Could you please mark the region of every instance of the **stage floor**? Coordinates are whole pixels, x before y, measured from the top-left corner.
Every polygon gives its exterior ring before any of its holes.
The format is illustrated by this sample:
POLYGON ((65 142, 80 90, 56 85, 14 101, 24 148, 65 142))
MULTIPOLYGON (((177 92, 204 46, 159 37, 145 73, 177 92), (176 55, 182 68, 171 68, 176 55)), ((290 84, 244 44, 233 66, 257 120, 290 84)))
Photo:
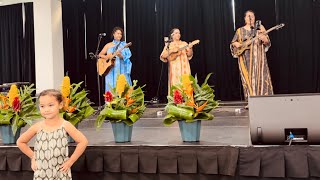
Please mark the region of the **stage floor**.
MULTIPOLYGON (((202 125, 200 139, 199 143, 186 143, 181 140, 178 124, 176 121, 171 127, 164 126, 162 122, 165 115, 165 111, 162 116, 157 116, 157 111, 164 111, 164 104, 149 105, 141 119, 136 122, 133 129, 132 140, 130 143, 115 143, 114 140, 111 125, 110 123, 104 123, 102 127, 98 131, 94 126, 96 116, 92 116, 79 124, 79 130, 85 134, 89 141, 89 145, 96 146, 124 145, 126 146, 131 145, 135 146, 139 145, 152 146, 174 146, 193 145, 224 146, 228 145, 237 146, 245 146, 250 145, 248 111, 244 109, 245 103, 243 102, 221 102, 221 106, 213 111, 215 118, 211 121, 202 121, 202 125), (238 108, 242 108, 242 112, 235 112, 238 108)), ((22 129, 23 132, 29 127, 27 126, 22 129)), ((33 141, 31 141, 29 145, 33 146, 33 141)))

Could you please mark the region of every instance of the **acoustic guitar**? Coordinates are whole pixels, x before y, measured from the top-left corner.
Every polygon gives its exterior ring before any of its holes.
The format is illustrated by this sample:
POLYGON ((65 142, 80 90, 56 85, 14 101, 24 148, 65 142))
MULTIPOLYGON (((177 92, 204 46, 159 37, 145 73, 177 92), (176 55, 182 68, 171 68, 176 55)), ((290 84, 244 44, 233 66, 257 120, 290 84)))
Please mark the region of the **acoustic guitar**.
POLYGON ((176 47, 172 49, 169 49, 169 55, 167 59, 169 60, 167 61, 172 61, 176 59, 180 54, 181 56, 182 50, 187 49, 189 45, 195 45, 201 42, 199 41, 201 40, 195 40, 193 41, 187 45, 183 46, 184 47, 176 48, 176 47))
POLYGON ((109 58, 105 59, 103 58, 99 58, 97 62, 97 71, 100 76, 107 75, 114 66, 115 61, 116 57, 116 55, 117 53, 122 51, 123 49, 127 48, 133 44, 130 42, 128 43, 124 46, 116 51, 117 52, 112 53, 112 54, 109 58))
POLYGON ((262 35, 265 35, 274 30, 278 30, 282 28, 283 26, 284 28, 284 24, 282 24, 284 23, 277 25, 271 28, 266 31, 261 33, 254 37, 252 37, 248 39, 241 43, 241 46, 238 48, 234 47, 233 50, 233 54, 237 55, 235 56, 240 56, 244 51, 250 48, 250 45, 262 35))

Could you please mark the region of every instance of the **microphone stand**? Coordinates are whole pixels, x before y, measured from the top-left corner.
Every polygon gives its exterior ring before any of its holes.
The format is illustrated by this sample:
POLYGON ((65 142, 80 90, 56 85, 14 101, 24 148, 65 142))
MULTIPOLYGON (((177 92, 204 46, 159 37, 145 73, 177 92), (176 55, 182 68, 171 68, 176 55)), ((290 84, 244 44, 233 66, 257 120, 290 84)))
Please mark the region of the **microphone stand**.
MULTIPOLYGON (((159 99, 159 91, 162 79, 163 65, 163 64, 162 62, 160 76, 157 89, 156 96, 151 99, 150 103, 153 104, 158 104, 160 100, 159 99)), ((165 43, 169 43, 165 46, 167 46, 166 49, 168 52, 169 50, 169 46, 172 41, 171 37, 170 39, 164 41, 165 43)))
MULTIPOLYGON (((98 113, 104 108, 101 105, 101 95, 100 82, 99 75, 98 70, 97 72, 97 78, 98 94, 98 110, 95 112, 98 113)), ((99 34, 98 38, 97 47, 94 55, 91 51, 89 54, 89 55, 91 59, 95 59, 96 61, 97 63, 98 61, 99 57, 98 55, 100 43, 103 36, 102 34, 99 34)), ((97 67, 97 70, 100 68, 98 67, 97 67)), ((98 62, 97 64, 96 62, 97 66, 98 66, 98 62)))

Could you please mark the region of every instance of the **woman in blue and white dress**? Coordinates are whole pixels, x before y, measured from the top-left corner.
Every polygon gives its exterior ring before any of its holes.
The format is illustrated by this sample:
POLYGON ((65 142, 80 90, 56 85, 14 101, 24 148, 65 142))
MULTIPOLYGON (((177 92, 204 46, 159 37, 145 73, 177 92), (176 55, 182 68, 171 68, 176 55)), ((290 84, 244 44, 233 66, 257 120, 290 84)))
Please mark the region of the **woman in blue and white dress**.
POLYGON ((126 44, 126 42, 122 40, 124 39, 123 33, 123 29, 119 27, 115 27, 112 32, 113 40, 113 41, 106 44, 99 54, 99 57, 104 59, 108 59, 114 54, 116 54, 116 57, 114 65, 108 73, 106 74, 105 79, 105 90, 106 92, 110 90, 110 86, 112 88, 116 86, 116 82, 118 74, 124 74, 129 85, 132 85, 131 77, 130 76, 131 72, 132 64, 130 60, 131 54, 130 48, 126 48, 122 49, 126 44))

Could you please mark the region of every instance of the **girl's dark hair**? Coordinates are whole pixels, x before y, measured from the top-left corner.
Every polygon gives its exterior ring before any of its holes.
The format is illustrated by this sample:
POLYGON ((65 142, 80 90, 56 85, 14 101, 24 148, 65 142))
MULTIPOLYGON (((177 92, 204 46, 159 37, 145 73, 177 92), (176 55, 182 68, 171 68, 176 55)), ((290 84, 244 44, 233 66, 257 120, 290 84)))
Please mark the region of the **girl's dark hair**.
POLYGON ((125 38, 124 37, 124 30, 120 27, 114 27, 111 34, 111 39, 115 38, 113 36, 113 34, 118 30, 120 30, 122 34, 121 42, 122 40, 123 42, 125 38))
POLYGON ((176 29, 179 30, 179 28, 174 28, 170 31, 169 36, 169 38, 172 38, 172 34, 176 29))
POLYGON ((63 100, 61 92, 55 89, 48 89, 43 91, 42 91, 39 96, 39 98, 42 96, 51 95, 49 96, 54 96, 60 104, 63 100))
POLYGON ((255 12, 252 10, 247 10, 246 12, 245 10, 244 17, 245 19, 246 14, 249 12, 253 13, 255 16, 255 12))

